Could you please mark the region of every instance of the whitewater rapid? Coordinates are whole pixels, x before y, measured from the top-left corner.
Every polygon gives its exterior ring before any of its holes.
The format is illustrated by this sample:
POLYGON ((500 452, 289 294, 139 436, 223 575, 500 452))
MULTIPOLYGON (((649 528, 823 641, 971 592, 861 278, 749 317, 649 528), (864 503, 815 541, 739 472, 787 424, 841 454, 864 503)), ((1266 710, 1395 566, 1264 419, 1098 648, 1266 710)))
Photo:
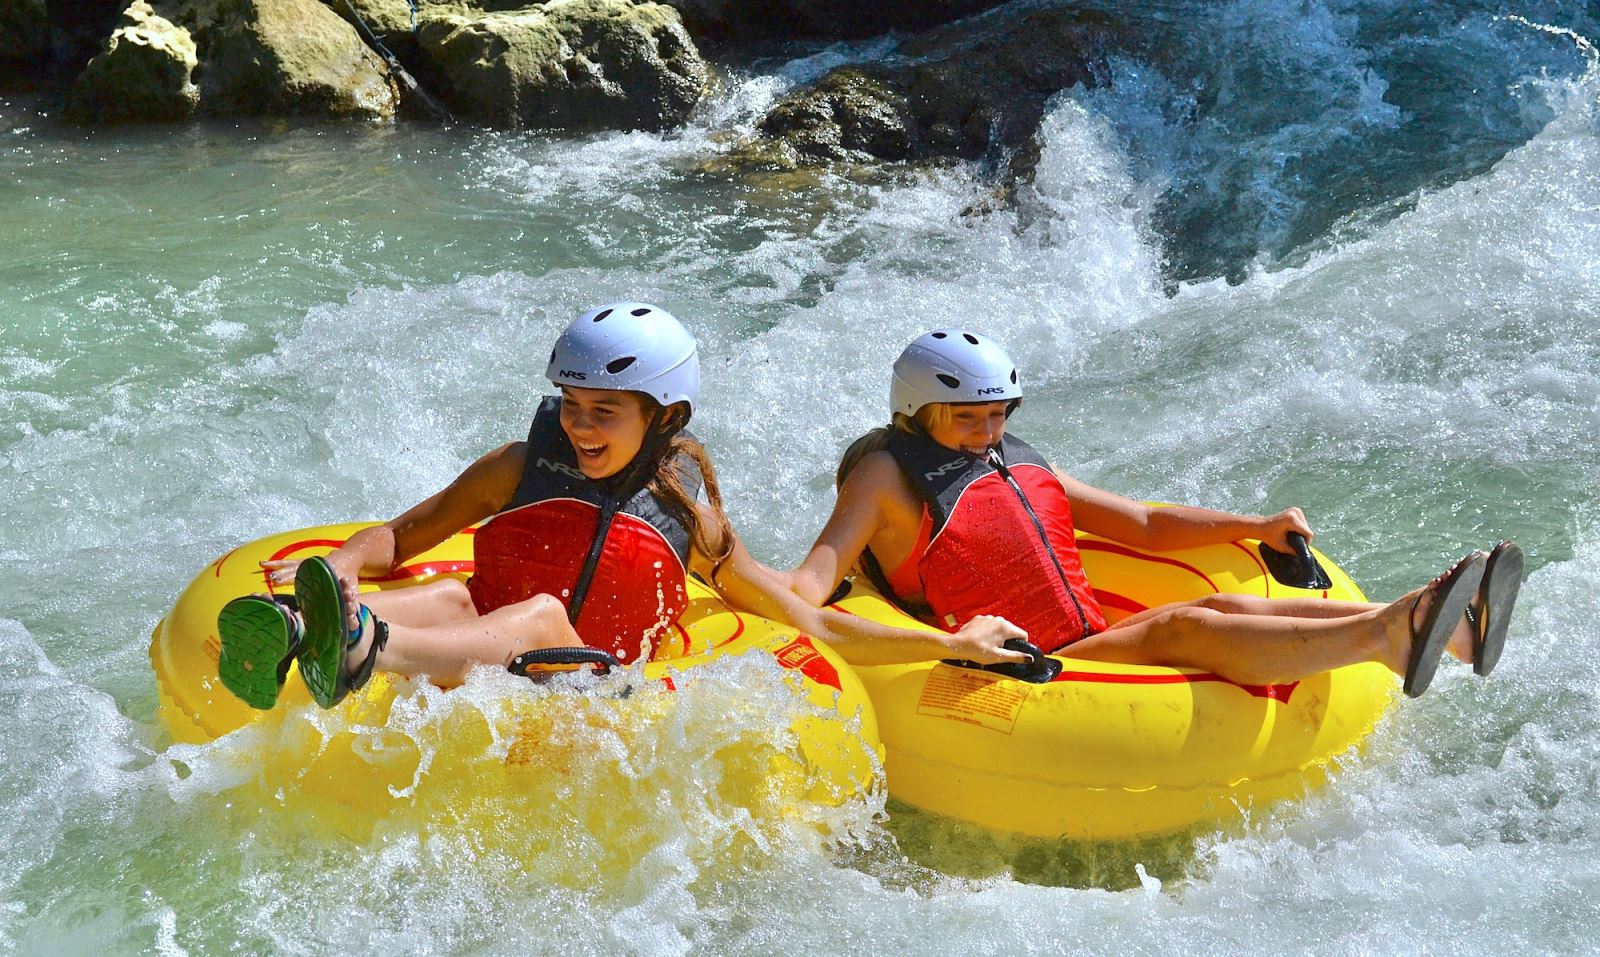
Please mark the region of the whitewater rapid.
MULTIPOLYGON (((62 132, 29 101, 0 99, 0 817, 0 953, 61 953, 386 953, 1200 952, 1420 953, 1591 952, 1600 926, 1600 669, 1596 669, 1600 454, 1600 77, 1582 44, 1475 6, 1449 13, 1380 4, 1236 4, 1154 7, 1140 15, 1204 39, 1184 66, 1117 62, 1108 87, 1064 93, 1046 119, 1038 178, 1007 205, 982 167, 819 175, 780 183, 719 179, 698 169, 784 90, 837 62, 893 55, 892 41, 743 66, 683 134, 561 139, 416 128, 201 126, 178 132, 62 132), (672 717, 603 731, 575 768, 488 827, 467 783, 432 781, 428 814, 329 838, 293 815, 304 791, 254 771, 266 743, 245 733, 203 746, 172 746, 157 727, 147 634, 192 574, 233 545, 283 528, 395 515, 525 428, 553 336, 582 307, 626 295, 667 304, 700 336, 707 389, 694 425, 716 458, 733 521, 757 555, 780 565, 802 555, 829 507, 835 457, 849 439, 886 418, 886 366, 906 340, 935 325, 967 324, 997 337, 1017 357, 1030 395, 1012 426, 1072 474, 1126 495, 1251 511, 1303 505, 1327 550, 1377 599, 1414 587, 1464 550, 1512 536, 1528 547, 1532 570, 1499 672, 1488 682, 1448 668, 1425 698, 1401 705, 1326 791, 1222 830, 1120 848, 1008 842, 950 827, 883 800, 789 817, 708 790, 729 748, 778 747, 789 703, 773 672, 750 662, 686 692, 672 717), (635 801, 649 827, 621 835, 588 809, 635 801)), ((455 699, 418 687, 428 707, 467 716, 513 690, 485 673, 455 699)), ((1531 23, 1595 25, 1579 6, 1546 3, 1521 12, 1531 23)))

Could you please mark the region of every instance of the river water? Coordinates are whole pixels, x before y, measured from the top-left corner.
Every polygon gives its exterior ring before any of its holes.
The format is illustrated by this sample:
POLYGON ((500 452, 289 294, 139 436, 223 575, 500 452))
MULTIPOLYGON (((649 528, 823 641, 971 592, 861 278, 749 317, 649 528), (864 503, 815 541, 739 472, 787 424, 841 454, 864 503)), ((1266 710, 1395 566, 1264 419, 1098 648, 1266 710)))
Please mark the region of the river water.
MULTIPOLYGON (((1155 4, 1125 13, 1138 28, 1185 51, 1159 60, 1114 59, 1103 88, 1063 94, 1047 116, 1038 179, 1003 204, 990 165, 845 175, 730 178, 701 169, 784 90, 841 61, 893 56, 892 42, 816 49, 737 67, 684 132, 564 139, 420 127, 233 124, 116 132, 67 131, 33 98, 0 99, 0 885, 0 952, 21 954, 1042 952, 1591 953, 1600 934, 1600 615, 1600 452, 1600 83, 1593 4, 1229 3, 1155 4), (425 810, 331 832, 290 781, 253 770, 275 741, 246 732, 203 746, 172 745, 159 730, 146 636, 191 576, 228 547, 282 528, 395 515, 525 428, 553 336, 581 308, 621 296, 666 304, 699 334, 707 386, 695 425, 717 459, 732 518, 756 554, 778 565, 800 557, 831 502, 831 470, 844 443, 885 416, 886 368, 902 344, 929 327, 961 323, 994 335, 1018 358, 1030 397, 1012 427, 1076 475, 1124 494, 1248 511, 1304 506, 1324 548, 1378 599, 1400 595, 1467 549, 1512 536, 1528 547, 1531 571, 1501 668, 1488 682, 1448 667, 1425 698, 1399 706, 1326 791, 1230 826, 1139 845, 1009 843, 926 818, 881 797, 834 809, 754 805, 717 786, 732 753, 779 747, 795 705, 773 668, 741 662, 686 688, 662 714, 620 725, 571 695, 559 704, 593 736, 518 805, 483 808, 469 779, 426 782, 425 810)), ((485 711, 516 688, 483 674, 460 692, 412 691, 439 718, 485 711)))

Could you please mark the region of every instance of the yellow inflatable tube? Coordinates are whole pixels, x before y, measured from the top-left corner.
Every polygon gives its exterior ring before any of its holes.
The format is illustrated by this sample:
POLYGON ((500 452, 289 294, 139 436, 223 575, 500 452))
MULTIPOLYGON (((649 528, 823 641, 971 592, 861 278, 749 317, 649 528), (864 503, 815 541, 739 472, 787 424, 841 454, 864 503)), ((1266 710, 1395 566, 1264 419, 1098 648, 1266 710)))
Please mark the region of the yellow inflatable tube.
MULTIPOLYGON (((790 797, 841 805, 875 789, 879 775, 878 734, 873 709, 857 676, 825 645, 770 621, 730 610, 712 590, 693 578, 689 583, 690 606, 642 673, 645 681, 673 690, 696 667, 723 657, 763 651, 771 654, 801 688, 810 705, 790 728, 799 745, 784 760, 755 774, 766 788, 790 788, 790 797)), ((220 646, 215 623, 222 604, 239 595, 272 591, 258 563, 270 559, 301 559, 329 552, 366 525, 346 524, 290 531, 251 542, 216 559, 195 577, 151 636, 150 655, 159 688, 161 721, 177 742, 202 743, 254 723, 266 724, 311 702, 302 682, 292 673, 274 712, 255 711, 231 695, 216 676, 220 646)), ((303 754, 273 755, 273 759, 302 762, 301 782, 326 780, 325 794, 361 813, 374 813, 413 783, 421 757, 410 744, 398 753, 368 732, 385 726, 396 697, 396 683, 377 673, 369 685, 335 710, 346 728, 342 741, 313 740, 307 731, 303 754)), ((381 580, 361 582, 363 590, 400 588, 446 576, 467 577, 473 569, 471 529, 442 543, 381 580)), ((532 701, 509 695, 500 729, 479 728, 463 735, 477 748, 491 738, 512 739, 503 759, 509 771, 529 764, 528 747, 540 747, 539 735, 518 733, 547 725, 550 717, 532 701)), ((642 707, 637 697, 615 701, 616 708, 642 707)))
MULTIPOLYGON (((889 794, 916 807, 1002 831, 1047 838, 1110 839, 1157 835, 1234 817, 1274 800, 1301 795, 1323 783, 1330 765, 1369 734, 1394 697, 1395 677, 1378 663, 1350 666, 1287 685, 1242 688, 1205 673, 1167 668, 1116 665, 1062 658, 1063 673, 1045 685, 938 663, 858 668, 880 721, 889 794)), ((1106 612, 1113 620, 1153 606, 1223 591, 1263 596, 1365 600, 1358 586, 1323 556, 1332 587, 1320 592, 1287 587, 1271 577, 1252 541, 1173 552, 1146 553, 1084 535, 1080 541, 1086 571, 1106 612)), ((856 584, 835 608, 908 627, 926 627, 893 608, 871 589, 856 584)))

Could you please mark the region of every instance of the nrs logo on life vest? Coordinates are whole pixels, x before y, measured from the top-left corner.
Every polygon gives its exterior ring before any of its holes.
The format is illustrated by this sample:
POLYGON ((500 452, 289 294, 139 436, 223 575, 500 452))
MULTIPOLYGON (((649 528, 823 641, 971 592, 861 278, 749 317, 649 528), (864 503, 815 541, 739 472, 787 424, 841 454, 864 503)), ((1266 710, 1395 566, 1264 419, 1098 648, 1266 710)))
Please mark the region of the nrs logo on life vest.
POLYGON ((839 690, 843 690, 837 669, 821 653, 817 651, 810 638, 803 635, 774 652, 779 664, 787 669, 800 671, 806 677, 814 682, 839 690))
POLYGON ((543 457, 539 457, 536 461, 536 467, 566 475, 573 478, 580 479, 587 478, 579 469, 559 462, 553 462, 543 457))
POLYGON ((950 472, 960 470, 965 468, 970 464, 970 460, 966 458, 955 460, 940 466, 924 475, 926 480, 931 481, 950 472))

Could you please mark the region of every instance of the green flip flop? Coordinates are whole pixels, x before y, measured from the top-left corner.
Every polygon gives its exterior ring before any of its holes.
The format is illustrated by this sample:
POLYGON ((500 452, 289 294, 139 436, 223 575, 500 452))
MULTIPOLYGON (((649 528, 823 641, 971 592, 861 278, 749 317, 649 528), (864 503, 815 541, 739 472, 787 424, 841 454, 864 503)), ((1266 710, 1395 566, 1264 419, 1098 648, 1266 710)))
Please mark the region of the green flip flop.
POLYGON ((294 586, 304 625, 304 634, 297 656, 301 676, 317 704, 326 709, 337 705, 352 691, 363 687, 370 678, 378 652, 387 644, 388 627, 363 605, 359 612, 360 625, 354 632, 346 631, 347 604, 338 579, 330 564, 322 558, 314 557, 301 563, 296 572, 294 586), (359 644, 370 628, 375 629, 366 658, 353 673, 346 662, 350 651, 359 644))
POLYGON ((218 675, 227 689, 253 708, 266 710, 274 707, 300 645, 302 630, 292 599, 254 595, 233 599, 219 611, 218 626, 221 649, 218 662, 218 675))

